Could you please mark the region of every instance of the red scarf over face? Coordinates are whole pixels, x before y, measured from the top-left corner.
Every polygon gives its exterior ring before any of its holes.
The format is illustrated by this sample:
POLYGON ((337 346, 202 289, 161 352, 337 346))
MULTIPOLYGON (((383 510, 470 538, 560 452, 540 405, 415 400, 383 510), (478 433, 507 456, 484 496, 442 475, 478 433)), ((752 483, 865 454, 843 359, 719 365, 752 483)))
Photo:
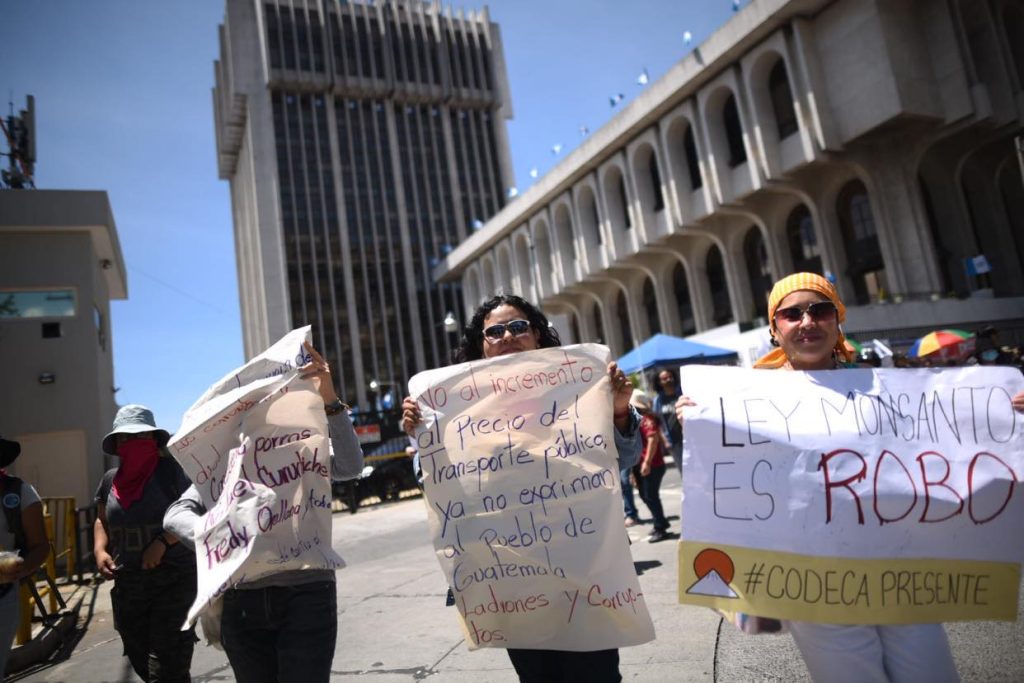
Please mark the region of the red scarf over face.
POLYGON ((126 510, 141 497, 146 484, 152 475, 158 463, 159 455, 156 441, 151 438, 140 438, 126 441, 117 446, 117 453, 122 460, 113 480, 112 491, 121 507, 126 510))

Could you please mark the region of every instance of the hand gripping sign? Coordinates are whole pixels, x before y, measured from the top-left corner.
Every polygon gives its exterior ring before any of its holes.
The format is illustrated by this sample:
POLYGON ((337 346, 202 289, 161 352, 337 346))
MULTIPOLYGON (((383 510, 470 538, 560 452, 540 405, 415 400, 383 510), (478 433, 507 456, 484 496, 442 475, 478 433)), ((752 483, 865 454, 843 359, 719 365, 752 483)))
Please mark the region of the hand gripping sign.
POLYGON ((290 332, 269 349, 215 384, 185 413, 182 425, 168 446, 200 492, 207 510, 197 527, 195 540, 198 572, 198 595, 189 615, 190 624, 227 589, 244 580, 249 582, 263 575, 297 569, 337 569, 345 563, 331 548, 331 518, 330 457, 323 401, 311 381, 300 378, 296 369, 310 360, 303 346, 311 331, 308 326, 290 332))
POLYGON ((416 435, 430 525, 437 557, 455 596, 468 648, 501 647, 590 651, 637 644, 654 639, 653 627, 640 589, 623 525, 609 382, 606 369, 611 356, 606 346, 588 344, 526 352, 420 373, 410 380, 410 392, 420 407, 424 420, 416 435))
POLYGON ((689 366, 682 368, 682 389, 698 404, 685 412, 683 534, 680 550, 680 601, 754 615, 831 623, 862 624, 906 623, 977 619, 1015 619, 1024 545, 1018 542, 1024 530, 1024 499, 1017 487, 1024 473, 1024 416, 1012 410, 1011 397, 1024 387, 1019 371, 1007 368, 928 370, 852 369, 806 373, 689 366))

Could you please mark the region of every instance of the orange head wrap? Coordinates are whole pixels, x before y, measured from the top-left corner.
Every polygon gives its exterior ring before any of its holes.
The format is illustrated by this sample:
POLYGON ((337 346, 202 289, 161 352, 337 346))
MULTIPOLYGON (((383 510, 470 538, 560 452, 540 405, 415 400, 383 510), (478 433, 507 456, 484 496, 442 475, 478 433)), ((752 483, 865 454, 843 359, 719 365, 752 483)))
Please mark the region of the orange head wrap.
MULTIPOLYGON (((844 323, 846 310, 833 285, 823 276, 813 273, 802 272, 789 275, 776 282, 771 291, 768 302, 768 315, 771 332, 776 333, 775 314, 782 300, 791 293, 803 290, 812 291, 823 295, 836 306, 838 313, 838 323, 844 323)), ((756 361, 754 368, 778 368, 785 364, 787 358, 782 348, 776 348, 756 361)), ((836 356, 845 361, 850 361, 852 357, 851 351, 846 347, 844 335, 840 327, 835 348, 836 356)))

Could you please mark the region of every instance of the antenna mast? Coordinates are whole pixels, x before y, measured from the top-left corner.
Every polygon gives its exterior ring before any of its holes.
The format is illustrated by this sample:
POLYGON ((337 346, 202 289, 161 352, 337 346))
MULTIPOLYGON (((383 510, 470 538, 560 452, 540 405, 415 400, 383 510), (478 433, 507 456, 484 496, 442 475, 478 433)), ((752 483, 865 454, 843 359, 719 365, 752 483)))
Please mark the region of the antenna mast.
POLYGON ((5 119, 0 116, 0 126, 9 151, 0 155, 9 157, 9 167, 0 171, 0 187, 10 189, 20 189, 35 188, 34 177, 34 165, 36 158, 34 96, 27 95, 26 109, 21 110, 18 116, 14 115, 13 102, 10 103, 11 114, 5 119))

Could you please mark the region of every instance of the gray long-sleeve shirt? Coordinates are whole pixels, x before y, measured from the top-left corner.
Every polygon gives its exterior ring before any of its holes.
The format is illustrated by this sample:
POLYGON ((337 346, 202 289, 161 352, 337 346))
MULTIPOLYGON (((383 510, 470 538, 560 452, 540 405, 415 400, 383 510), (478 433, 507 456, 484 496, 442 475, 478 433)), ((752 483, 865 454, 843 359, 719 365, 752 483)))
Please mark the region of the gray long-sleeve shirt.
MULTIPOLYGON (((333 480, 347 480, 357 478, 363 469, 363 454, 350 417, 345 410, 327 418, 332 451, 331 474, 333 480)), ((199 521, 206 511, 201 495, 193 483, 167 510, 163 520, 164 529, 173 534, 184 544, 194 549, 194 533, 199 521)), ((289 586, 321 581, 334 581, 334 570, 287 570, 240 584, 236 588, 253 589, 274 586, 289 586)))

